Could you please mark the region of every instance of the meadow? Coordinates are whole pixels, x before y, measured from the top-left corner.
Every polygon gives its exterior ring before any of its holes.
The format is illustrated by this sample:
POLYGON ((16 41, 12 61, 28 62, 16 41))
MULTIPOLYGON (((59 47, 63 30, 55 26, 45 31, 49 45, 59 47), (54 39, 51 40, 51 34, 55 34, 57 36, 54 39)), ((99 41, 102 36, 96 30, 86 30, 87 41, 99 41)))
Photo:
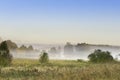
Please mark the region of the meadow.
POLYGON ((101 64, 103 63, 96 64, 88 62, 84 62, 84 61, 79 62, 74 60, 50 60, 49 63, 45 64, 40 64, 38 60, 26 59, 13 59, 12 64, 11 66, 5 67, 0 67, 0 80, 120 80, 120 62, 106 63, 101 64))

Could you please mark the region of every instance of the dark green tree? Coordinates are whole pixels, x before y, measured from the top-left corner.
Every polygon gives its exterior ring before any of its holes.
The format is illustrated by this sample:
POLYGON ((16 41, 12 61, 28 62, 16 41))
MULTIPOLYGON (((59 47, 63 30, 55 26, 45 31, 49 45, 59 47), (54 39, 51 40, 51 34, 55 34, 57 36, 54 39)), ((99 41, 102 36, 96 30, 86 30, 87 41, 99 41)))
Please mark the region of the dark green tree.
POLYGON ((49 62, 49 58, 48 53, 46 53, 45 51, 41 53, 40 56, 39 62, 42 63, 48 63, 49 62))
POLYGON ((9 49, 7 45, 7 43, 8 42, 4 41, 0 44, 0 66, 6 66, 11 64, 12 60, 12 55, 10 53, 9 49))
POLYGON ((114 60, 111 54, 109 54, 111 53, 107 51, 103 51, 98 49, 97 51, 96 49, 93 53, 88 56, 89 60, 92 62, 97 63, 101 63, 114 61, 114 60))

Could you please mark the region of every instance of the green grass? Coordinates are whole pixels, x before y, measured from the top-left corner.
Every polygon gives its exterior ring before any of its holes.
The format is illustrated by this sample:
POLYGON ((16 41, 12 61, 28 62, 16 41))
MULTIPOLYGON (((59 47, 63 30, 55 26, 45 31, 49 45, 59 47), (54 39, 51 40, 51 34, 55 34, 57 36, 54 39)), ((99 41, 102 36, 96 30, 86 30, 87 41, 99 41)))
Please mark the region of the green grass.
POLYGON ((98 64, 94 64, 87 62, 78 62, 74 60, 49 60, 51 61, 47 64, 41 64, 37 61, 39 60, 20 59, 14 59, 11 66, 7 67, 1 67, 0 70, 0 80, 120 80, 120 63, 114 63, 98 64))

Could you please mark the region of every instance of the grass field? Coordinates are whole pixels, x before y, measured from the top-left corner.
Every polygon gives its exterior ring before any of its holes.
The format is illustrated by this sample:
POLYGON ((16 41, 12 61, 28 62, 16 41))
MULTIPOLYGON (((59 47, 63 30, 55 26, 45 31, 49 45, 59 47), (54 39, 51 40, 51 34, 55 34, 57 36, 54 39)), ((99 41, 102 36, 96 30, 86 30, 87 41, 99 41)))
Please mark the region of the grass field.
POLYGON ((11 66, 7 67, 1 67, 0 70, 0 80, 120 80, 120 63, 113 63, 95 64, 87 62, 79 62, 72 60, 49 60, 51 61, 47 64, 41 64, 37 61, 39 60, 20 59, 14 59, 11 66))

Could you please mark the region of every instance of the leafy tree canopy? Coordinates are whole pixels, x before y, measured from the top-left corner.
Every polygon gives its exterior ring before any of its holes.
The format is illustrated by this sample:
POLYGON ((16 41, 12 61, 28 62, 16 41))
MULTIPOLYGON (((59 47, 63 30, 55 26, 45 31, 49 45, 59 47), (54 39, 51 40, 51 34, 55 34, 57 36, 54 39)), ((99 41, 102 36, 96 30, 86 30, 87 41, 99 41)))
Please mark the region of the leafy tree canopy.
POLYGON ((98 49, 99 50, 96 50, 88 56, 88 57, 91 62, 100 63, 106 62, 110 62, 114 60, 111 54, 109 54, 111 53, 107 51, 103 51, 98 49))

